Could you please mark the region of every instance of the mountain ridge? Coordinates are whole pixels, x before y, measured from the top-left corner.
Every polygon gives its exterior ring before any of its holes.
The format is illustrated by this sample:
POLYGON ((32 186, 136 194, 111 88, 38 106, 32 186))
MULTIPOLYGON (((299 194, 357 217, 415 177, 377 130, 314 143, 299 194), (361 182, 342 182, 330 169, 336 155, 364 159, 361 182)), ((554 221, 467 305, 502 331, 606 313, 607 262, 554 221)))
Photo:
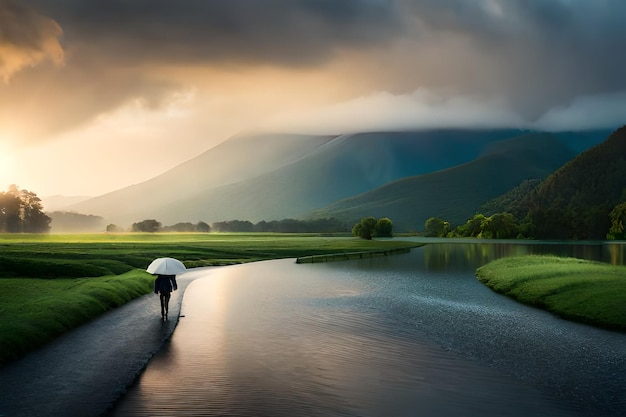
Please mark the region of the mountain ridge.
MULTIPOLYGON (((441 129, 419 131, 373 132, 324 136, 279 134, 239 135, 225 141, 194 158, 150 180, 70 206, 69 210, 104 217, 106 222, 126 226, 145 219, 155 219, 165 225, 181 222, 244 220, 254 221, 304 218, 314 211, 329 206, 338 201, 373 190, 403 178, 426 174, 470 162, 488 150, 495 143, 522 134, 533 134, 517 129, 441 129)), ((564 147, 569 141, 575 148, 598 139, 598 132, 583 133, 561 134, 556 136, 564 147)))
POLYGON ((540 239, 551 238, 555 239, 582 240, 586 239, 599 240, 605 239, 610 226, 609 214, 615 206, 626 201, 626 125, 611 133, 607 139, 576 156, 539 183, 528 187, 526 192, 512 192, 491 203, 493 208, 511 212, 521 220, 526 218, 533 227, 529 232, 532 237, 540 239))
POLYGON ((337 202, 330 206, 310 213, 309 218, 332 217, 346 221, 353 221, 364 216, 385 217, 391 218, 394 224, 394 230, 405 231, 421 231, 425 222, 429 217, 439 217, 456 225, 462 224, 475 213, 482 203, 507 191, 527 179, 547 176, 575 156, 574 152, 563 145, 552 135, 534 133, 500 142, 486 151, 482 156, 470 162, 439 171, 419 176, 404 178, 371 191, 337 202))

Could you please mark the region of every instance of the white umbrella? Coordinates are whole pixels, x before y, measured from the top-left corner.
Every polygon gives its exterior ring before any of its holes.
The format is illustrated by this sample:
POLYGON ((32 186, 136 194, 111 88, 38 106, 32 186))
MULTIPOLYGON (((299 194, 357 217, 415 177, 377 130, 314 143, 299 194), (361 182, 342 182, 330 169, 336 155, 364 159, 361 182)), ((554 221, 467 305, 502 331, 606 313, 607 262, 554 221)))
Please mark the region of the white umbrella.
POLYGON ((148 273, 158 275, 175 275, 180 274, 186 272, 186 268, 182 262, 176 259, 172 258, 165 257, 163 258, 158 258, 151 262, 151 263, 146 270, 148 273))

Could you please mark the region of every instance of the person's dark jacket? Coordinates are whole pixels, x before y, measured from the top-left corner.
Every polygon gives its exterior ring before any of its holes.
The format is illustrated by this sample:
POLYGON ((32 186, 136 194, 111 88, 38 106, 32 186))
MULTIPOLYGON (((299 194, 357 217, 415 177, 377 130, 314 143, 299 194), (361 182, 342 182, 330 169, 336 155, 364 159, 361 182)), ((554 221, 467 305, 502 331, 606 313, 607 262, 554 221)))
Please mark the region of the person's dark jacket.
POLYGON ((158 275, 154 282, 154 293, 169 293, 177 289, 176 275, 158 275))

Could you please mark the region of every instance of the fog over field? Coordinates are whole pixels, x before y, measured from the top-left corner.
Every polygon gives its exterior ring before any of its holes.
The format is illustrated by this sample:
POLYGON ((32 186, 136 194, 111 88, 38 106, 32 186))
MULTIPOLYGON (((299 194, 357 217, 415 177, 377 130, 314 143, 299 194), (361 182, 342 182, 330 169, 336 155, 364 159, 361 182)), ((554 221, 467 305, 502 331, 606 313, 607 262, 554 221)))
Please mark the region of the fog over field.
POLYGON ((57 0, 0 0, 0 190, 13 183, 42 195, 99 195, 153 178, 240 133, 261 131, 334 135, 354 132, 449 127, 531 128, 543 130, 576 130, 619 127, 625 122, 626 80, 623 76, 626 3, 620 0, 589 1, 499 0, 280 0, 256 1, 156 0, 112 1, 57 0))

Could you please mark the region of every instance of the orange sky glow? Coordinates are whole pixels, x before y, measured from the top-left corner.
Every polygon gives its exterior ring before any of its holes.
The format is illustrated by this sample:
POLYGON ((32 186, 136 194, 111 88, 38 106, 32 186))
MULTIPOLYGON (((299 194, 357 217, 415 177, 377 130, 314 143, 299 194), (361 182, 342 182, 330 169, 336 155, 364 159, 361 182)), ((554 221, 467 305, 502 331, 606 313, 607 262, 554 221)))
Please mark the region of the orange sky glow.
POLYGON ((445 2, 397 0, 296 1, 246 2, 138 0, 131 2, 0 0, 0 191, 14 183, 43 197, 55 195, 101 195, 154 177, 241 132, 262 131, 333 134, 361 131, 453 127, 513 127, 555 130, 618 127, 626 121, 626 81, 619 70, 623 57, 615 53, 626 39, 619 11, 626 12, 624 2, 612 0, 599 5, 515 0, 454 1, 445 2))

